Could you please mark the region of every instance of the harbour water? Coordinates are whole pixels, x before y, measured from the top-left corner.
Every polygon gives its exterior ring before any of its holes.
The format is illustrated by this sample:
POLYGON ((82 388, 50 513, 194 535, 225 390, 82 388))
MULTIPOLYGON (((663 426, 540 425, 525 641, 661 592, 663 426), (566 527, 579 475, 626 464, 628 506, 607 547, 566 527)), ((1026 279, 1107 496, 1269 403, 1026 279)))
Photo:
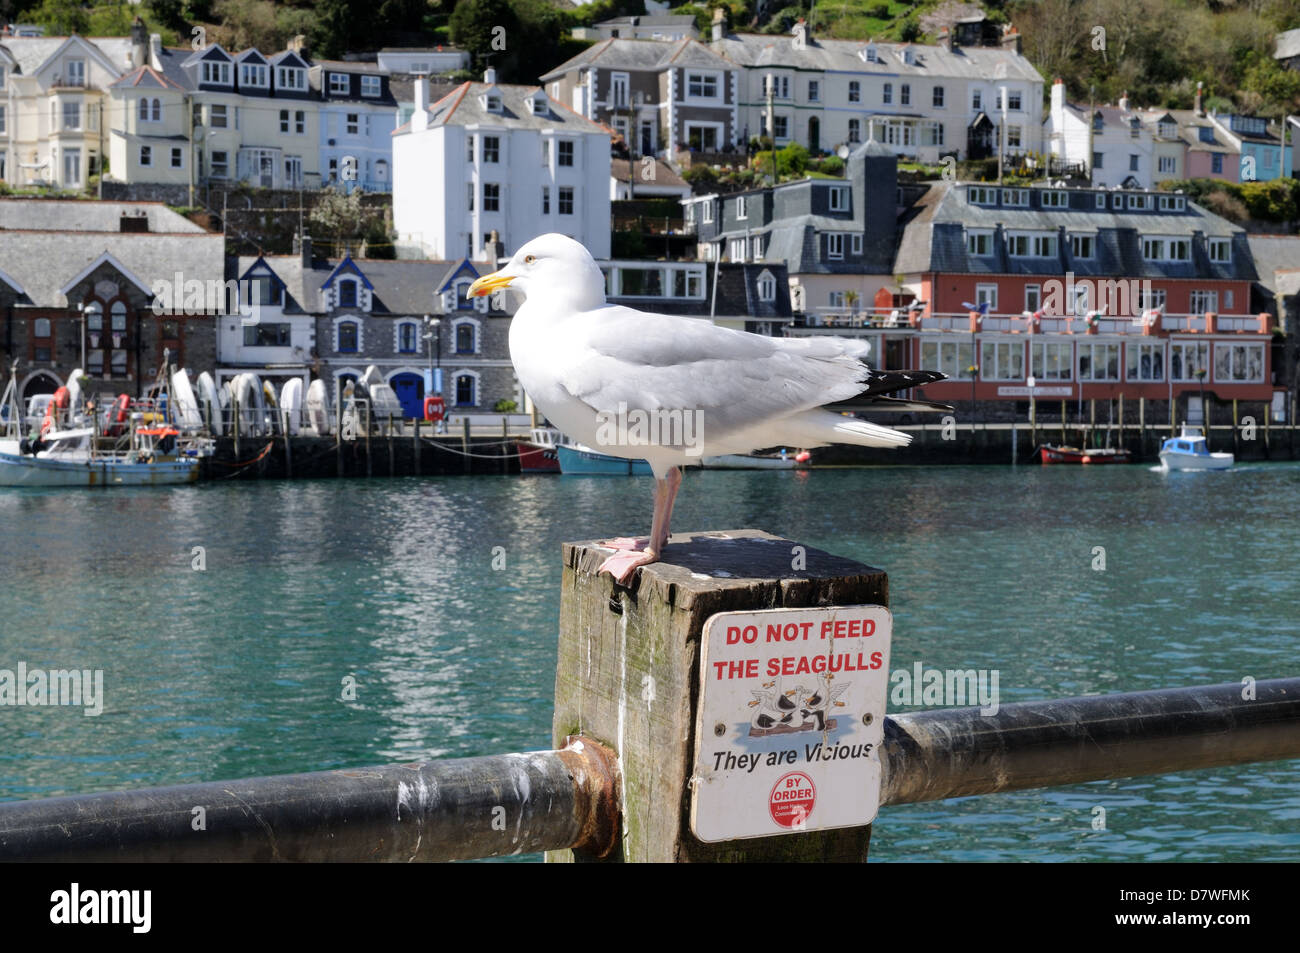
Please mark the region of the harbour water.
MULTIPOLYGON (((0 668, 79 668, 104 672, 103 714, 66 707, 0 707, 0 801, 549 747, 562 541, 649 530, 649 478, 512 477, 232 482, 153 490, 11 491, 0 494, 0 668)), ((1001 702, 1300 674, 1300 623, 1296 613, 1300 464, 1247 464, 1220 474, 1166 474, 1143 467, 907 467, 779 472, 708 472, 687 476, 674 518, 675 530, 760 528, 888 569, 895 617, 892 669, 996 669, 1001 702)), ((1300 860, 1300 762, 1290 761, 884 809, 873 831, 872 860, 1300 860)))

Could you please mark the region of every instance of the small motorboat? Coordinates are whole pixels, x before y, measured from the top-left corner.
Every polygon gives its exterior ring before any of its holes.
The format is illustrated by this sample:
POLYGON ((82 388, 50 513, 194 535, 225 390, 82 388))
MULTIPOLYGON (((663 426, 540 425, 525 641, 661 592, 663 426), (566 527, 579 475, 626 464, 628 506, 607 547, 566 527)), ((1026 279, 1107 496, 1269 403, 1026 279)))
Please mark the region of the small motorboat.
POLYGON ((581 444, 561 444, 554 447, 562 474, 601 475, 651 475, 652 471, 647 460, 637 460, 605 454, 581 444))
POLYGON ((1233 453, 1209 452, 1206 439, 1200 427, 1184 424, 1180 433, 1177 437, 1166 439, 1163 443, 1159 454, 1163 468, 1169 470, 1221 470, 1231 468, 1235 461, 1233 453))
POLYGON ((572 441, 555 428, 532 428, 528 439, 516 439, 516 445, 520 463, 521 473, 560 473, 562 469, 555 449, 561 445, 568 445, 572 441))
POLYGON ((810 455, 805 451, 792 455, 786 453, 784 449, 779 454, 731 454, 703 457, 701 466, 705 469, 736 469, 747 470, 792 469, 807 465, 810 455))
POLYGON ((1132 462, 1129 450, 1107 448, 1085 449, 1066 446, 1043 445, 1039 450, 1042 465, 1061 464, 1111 464, 1132 462))

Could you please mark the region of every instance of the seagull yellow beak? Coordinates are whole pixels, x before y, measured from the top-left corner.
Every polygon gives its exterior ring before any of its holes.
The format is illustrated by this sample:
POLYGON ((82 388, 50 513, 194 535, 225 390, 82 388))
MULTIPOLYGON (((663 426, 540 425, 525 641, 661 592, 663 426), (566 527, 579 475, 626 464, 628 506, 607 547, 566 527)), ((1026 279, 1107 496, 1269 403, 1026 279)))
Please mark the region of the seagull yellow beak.
POLYGON ((486 296, 502 288, 508 287, 513 280, 514 276, 504 274, 498 270, 498 272, 480 277, 471 284, 467 292, 468 297, 486 296))

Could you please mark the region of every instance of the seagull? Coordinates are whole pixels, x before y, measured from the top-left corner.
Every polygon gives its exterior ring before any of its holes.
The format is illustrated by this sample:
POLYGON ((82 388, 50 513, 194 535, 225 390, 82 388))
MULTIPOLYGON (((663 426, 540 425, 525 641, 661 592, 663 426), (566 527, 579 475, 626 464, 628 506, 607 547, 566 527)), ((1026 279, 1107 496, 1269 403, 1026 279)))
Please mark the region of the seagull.
POLYGON ((584 246, 571 238, 551 232, 526 242, 501 269, 472 282, 468 295, 485 296, 508 287, 526 298, 512 319, 509 334, 510 355, 519 382, 541 412, 571 438, 613 456, 647 460, 656 480, 652 527, 649 539, 617 538, 604 544, 614 552, 599 569, 626 586, 639 567, 658 561, 668 541, 671 513, 681 481, 681 466, 699 462, 700 458, 778 446, 814 447, 837 443, 896 448, 909 444, 912 436, 826 408, 846 400, 884 410, 952 410, 947 405, 886 397, 889 393, 945 379, 945 374, 928 371, 874 371, 863 362, 870 345, 859 340, 822 336, 775 338, 721 327, 702 319, 649 313, 606 302, 604 273, 584 246))

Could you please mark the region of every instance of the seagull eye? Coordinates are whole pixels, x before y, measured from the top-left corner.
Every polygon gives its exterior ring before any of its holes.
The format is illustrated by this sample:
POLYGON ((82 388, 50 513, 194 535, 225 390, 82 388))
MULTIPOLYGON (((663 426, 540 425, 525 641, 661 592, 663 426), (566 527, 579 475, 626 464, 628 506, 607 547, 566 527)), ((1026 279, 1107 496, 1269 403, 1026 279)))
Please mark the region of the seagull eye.
POLYGON ((534 255, 529 255, 525 257, 525 264, 532 264, 536 259, 534 255))

